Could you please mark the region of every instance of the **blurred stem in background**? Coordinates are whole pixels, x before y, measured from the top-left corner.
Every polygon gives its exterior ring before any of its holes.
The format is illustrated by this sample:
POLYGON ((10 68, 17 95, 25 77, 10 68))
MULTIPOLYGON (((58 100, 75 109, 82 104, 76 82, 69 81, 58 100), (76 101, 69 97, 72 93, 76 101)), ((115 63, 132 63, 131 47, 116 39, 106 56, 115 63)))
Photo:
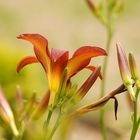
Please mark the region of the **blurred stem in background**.
MULTIPOLYGON (((122 1, 112 0, 108 0, 104 1, 102 0, 98 5, 92 2, 94 1, 91 0, 86 0, 87 3, 89 7, 94 15, 99 21, 106 29, 107 33, 107 37, 106 48, 105 48, 108 54, 110 54, 111 43, 113 38, 114 32, 114 22, 116 18, 119 15, 123 8, 123 4, 122 1)), ((107 69, 108 65, 108 61, 109 57, 107 57, 104 59, 103 66, 103 81, 101 83, 100 97, 103 97, 105 92, 106 87, 107 69)), ((102 134, 102 139, 105 140, 107 139, 105 124, 105 111, 103 108, 100 113, 100 122, 102 134)))
MULTIPOLYGON (((107 57, 104 59, 103 66, 103 76, 104 78, 102 82, 101 83, 100 97, 103 97, 105 92, 106 84, 107 71, 108 61, 109 57, 107 57)), ((105 119, 104 115, 105 117, 105 109, 102 109, 100 112, 100 118, 101 128, 103 139, 104 140, 108 139, 105 137, 107 137, 106 134, 105 122, 104 117, 105 119)), ((108 26, 107 31, 107 37, 106 50, 108 53, 109 55, 110 53, 111 42, 113 37, 113 33, 110 27, 111 26, 108 26)))

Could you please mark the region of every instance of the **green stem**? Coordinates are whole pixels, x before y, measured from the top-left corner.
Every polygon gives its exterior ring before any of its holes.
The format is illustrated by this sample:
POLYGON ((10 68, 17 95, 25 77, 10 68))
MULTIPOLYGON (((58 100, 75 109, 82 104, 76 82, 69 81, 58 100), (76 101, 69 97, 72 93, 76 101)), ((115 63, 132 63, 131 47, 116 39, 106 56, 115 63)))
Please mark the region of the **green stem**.
MULTIPOLYGON (((103 64, 103 76, 104 76, 103 80, 101 84, 101 88, 100 97, 103 97, 105 92, 106 82, 107 73, 108 59, 110 57, 105 57, 103 64)), ((100 113, 100 119, 101 129, 102 135, 102 139, 105 140, 107 139, 106 134, 105 121, 104 120, 105 112, 103 108, 100 113)), ((107 31, 108 36, 107 34, 107 39, 106 50, 109 55, 111 43, 113 35, 112 31, 111 26, 108 26, 107 31)))
POLYGON ((133 102, 134 106, 134 116, 133 120, 134 118, 133 123, 133 127, 131 135, 130 140, 134 140, 136 135, 137 129, 136 131, 137 118, 137 112, 136 114, 137 110, 136 112, 137 108, 136 110, 137 106, 136 108, 137 104, 136 102, 133 102))
POLYGON ((47 120, 45 121, 44 126, 47 130, 51 119, 51 117, 53 112, 50 108, 49 110, 47 120))
POLYGON ((135 96, 136 94, 136 100, 133 101, 134 108, 134 112, 133 116, 134 114, 133 119, 133 126, 131 134, 130 140, 135 140, 135 139, 137 132, 137 131, 139 127, 140 121, 140 116, 138 119, 137 110, 137 102, 138 98, 137 97, 139 96, 137 96, 139 92, 139 90, 137 90, 135 96))
POLYGON ((22 140, 23 138, 24 133, 25 129, 25 126, 24 121, 21 125, 21 127, 19 131, 19 135, 18 136, 14 136, 12 140, 22 140))
POLYGON ((48 126, 49 128, 49 124, 53 113, 53 110, 51 109, 49 109, 47 119, 44 123, 44 132, 45 130, 44 140, 47 138, 49 132, 47 131, 49 131, 48 126), (46 134, 46 132, 47 132, 47 133, 46 134))
POLYGON ((60 119, 62 114, 61 109, 60 109, 57 119, 53 128, 49 136, 46 140, 52 140, 53 137, 55 132, 56 132, 57 129, 60 123, 60 119))
POLYGON ((140 117, 139 117, 137 122, 136 129, 137 130, 138 130, 140 123, 140 117))

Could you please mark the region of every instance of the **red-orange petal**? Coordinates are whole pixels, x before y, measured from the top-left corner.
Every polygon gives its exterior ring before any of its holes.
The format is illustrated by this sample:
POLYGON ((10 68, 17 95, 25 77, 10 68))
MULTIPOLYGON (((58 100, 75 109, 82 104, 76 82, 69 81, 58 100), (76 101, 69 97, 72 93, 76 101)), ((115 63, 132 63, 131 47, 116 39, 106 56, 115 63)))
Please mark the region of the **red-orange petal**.
POLYGON ((74 54, 72 58, 69 60, 68 64, 67 68, 68 66, 68 76, 70 77, 72 76, 84 68, 88 65, 92 57, 103 56, 107 55, 106 51, 104 49, 97 47, 88 46, 84 46, 80 48, 79 48, 74 54))
POLYGON ((56 90, 58 90, 59 86, 60 82, 61 84, 61 79, 65 68, 66 68, 68 60, 69 53, 70 52, 67 51, 63 52, 63 53, 56 61, 52 63, 52 81, 51 85, 55 87, 53 88, 56 90))
POLYGON ((64 54, 60 56, 56 61, 56 63, 55 61, 52 69, 54 71, 59 71, 60 73, 64 73, 63 72, 67 65, 68 59, 69 54, 68 51, 66 51, 63 53, 64 54))
POLYGON ((17 67, 17 72, 21 72, 19 71, 24 67, 29 64, 36 63, 38 62, 38 59, 36 57, 32 56, 28 56, 24 58, 20 61, 20 62, 17 67))
POLYGON ((47 39, 39 34, 23 34, 21 35, 17 38, 22 39, 23 39, 28 41, 32 43, 34 47, 34 51, 38 60, 42 65, 44 68, 46 72, 48 67, 49 69, 50 61, 50 54, 48 48, 48 43, 47 39))
POLYGON ((58 60, 66 51, 58 49, 56 49, 52 48, 51 51, 51 57, 54 62, 58 60))
POLYGON ((45 51, 48 56, 50 56, 50 54, 48 48, 48 40, 46 38, 39 34, 22 34, 20 35, 16 38, 21 39, 22 39, 26 40, 30 42, 35 46, 33 47, 39 48, 37 49, 41 50, 45 51))

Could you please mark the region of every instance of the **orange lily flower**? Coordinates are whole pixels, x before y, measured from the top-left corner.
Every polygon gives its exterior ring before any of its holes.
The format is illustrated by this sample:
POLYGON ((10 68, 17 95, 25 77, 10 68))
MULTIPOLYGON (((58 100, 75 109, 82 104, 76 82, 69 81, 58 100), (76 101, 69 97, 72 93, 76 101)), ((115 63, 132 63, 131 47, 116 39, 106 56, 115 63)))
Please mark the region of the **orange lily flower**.
POLYGON ((63 77, 65 69, 67 72, 66 77, 66 81, 67 81, 73 76, 84 68, 87 68, 93 71, 96 69, 93 67, 87 67, 92 57, 101 56, 106 56, 107 54, 105 50, 101 48, 93 46, 85 46, 78 48, 70 59, 69 58, 69 52, 56 49, 51 49, 51 51, 49 51, 48 47, 48 43, 47 39, 42 36, 38 34, 22 34, 17 38, 26 40, 32 43, 34 47, 34 50, 35 56, 29 56, 22 59, 17 68, 17 72, 18 72, 25 66, 29 64, 36 63, 41 63, 47 75, 50 89, 50 101, 52 105, 54 101, 56 94, 58 91, 62 82, 63 77))

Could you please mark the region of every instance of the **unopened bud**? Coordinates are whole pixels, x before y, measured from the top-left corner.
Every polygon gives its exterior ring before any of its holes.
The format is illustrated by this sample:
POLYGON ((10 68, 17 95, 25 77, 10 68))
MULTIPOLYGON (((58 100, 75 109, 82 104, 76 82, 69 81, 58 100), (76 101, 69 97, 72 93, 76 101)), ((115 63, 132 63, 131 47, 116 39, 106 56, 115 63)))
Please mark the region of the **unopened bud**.
POLYGON ((92 0, 86 0, 87 2, 87 3, 93 12, 96 12, 96 7, 94 3, 93 4, 92 0))
POLYGON ((129 67, 126 55, 124 51, 120 46, 120 45, 117 44, 117 48, 118 62, 121 76, 124 84, 128 90, 128 91, 132 98, 132 100, 135 100, 136 99, 134 91, 132 86, 133 82, 131 78, 130 70, 129 67))
POLYGON ((130 71, 128 64, 127 58, 125 53, 123 49, 121 48, 119 44, 117 44, 117 51, 118 61, 120 72, 123 82, 126 87, 129 85, 132 85, 132 81, 130 71))
POLYGON ((32 118, 37 119, 47 110, 50 96, 50 92, 49 90, 43 98, 38 105, 37 107, 36 105, 36 108, 34 112, 33 113, 32 118))
POLYGON ((11 127, 11 131, 12 130, 14 135, 17 136, 19 135, 19 133, 16 127, 14 116, 10 106, 8 102, 4 96, 3 93, 2 89, 0 87, 0 115, 3 120, 11 127))
POLYGON ((92 86, 95 82, 96 80, 100 75, 101 66, 100 68, 100 66, 96 68, 95 71, 92 72, 92 73, 87 79, 84 83, 80 88, 78 91, 77 95, 78 95, 82 98, 83 98, 92 86))
POLYGON ((138 79, 138 75, 137 71, 136 64, 134 57, 132 53, 129 53, 129 60, 130 68, 132 76, 132 78, 135 79, 133 80, 138 79))
POLYGON ((89 7, 95 16, 99 18, 99 13, 97 12, 99 12, 97 7, 93 2, 92 0, 86 0, 87 3, 89 7))
POLYGON ((129 63, 132 76, 132 77, 134 80, 137 88, 140 89, 140 85, 138 73, 135 59, 132 53, 129 53, 129 63))

